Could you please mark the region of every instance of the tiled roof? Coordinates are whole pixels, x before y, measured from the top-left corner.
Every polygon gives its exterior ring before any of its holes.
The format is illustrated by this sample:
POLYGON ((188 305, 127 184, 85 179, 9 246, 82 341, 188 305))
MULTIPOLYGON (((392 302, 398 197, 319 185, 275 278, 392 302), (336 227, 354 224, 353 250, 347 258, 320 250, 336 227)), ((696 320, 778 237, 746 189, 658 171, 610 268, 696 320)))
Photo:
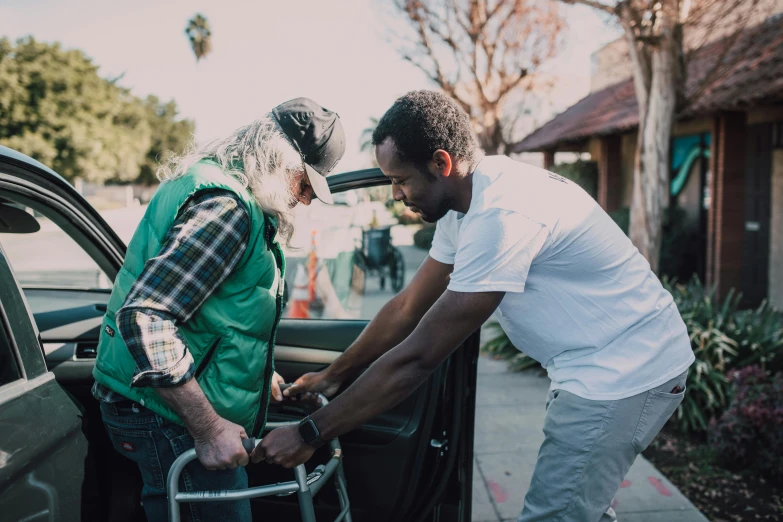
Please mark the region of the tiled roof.
MULTIPOLYGON (((741 110, 760 105, 783 103, 783 17, 776 16, 759 25, 745 31, 737 41, 722 40, 708 45, 694 53, 688 65, 687 95, 693 100, 677 117, 685 118, 721 110, 741 110), (731 67, 720 67, 721 74, 708 82, 708 87, 697 92, 705 84, 704 77, 707 72, 716 70, 714 65, 729 45, 730 52, 722 61, 731 67)), ((511 152, 524 152, 541 151, 562 144, 581 141, 589 137, 612 134, 638 127, 638 111, 633 82, 628 79, 587 96, 513 146, 511 152)))

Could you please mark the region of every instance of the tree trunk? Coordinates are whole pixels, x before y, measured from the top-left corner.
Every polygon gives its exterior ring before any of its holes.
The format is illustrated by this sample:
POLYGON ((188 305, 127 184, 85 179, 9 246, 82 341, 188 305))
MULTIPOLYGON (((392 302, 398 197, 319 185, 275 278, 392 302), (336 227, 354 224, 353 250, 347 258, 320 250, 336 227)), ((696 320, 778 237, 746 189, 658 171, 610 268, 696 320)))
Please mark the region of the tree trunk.
POLYGON ((503 135, 500 119, 500 112, 499 103, 494 107, 487 106, 482 109, 482 119, 479 123, 474 121, 474 125, 477 129, 477 139, 482 150, 488 155, 492 155, 503 154, 505 150, 505 141, 503 135))
POLYGON ((646 107, 640 103, 639 130, 634 167, 634 182, 629 231, 629 238, 649 262, 653 272, 658 272, 660 255, 663 209, 667 206, 669 193, 669 167, 671 135, 677 101, 677 83, 680 77, 679 58, 681 39, 677 22, 677 11, 671 9, 676 2, 668 0, 659 14, 658 41, 649 45, 650 71, 650 85, 647 95, 646 107))

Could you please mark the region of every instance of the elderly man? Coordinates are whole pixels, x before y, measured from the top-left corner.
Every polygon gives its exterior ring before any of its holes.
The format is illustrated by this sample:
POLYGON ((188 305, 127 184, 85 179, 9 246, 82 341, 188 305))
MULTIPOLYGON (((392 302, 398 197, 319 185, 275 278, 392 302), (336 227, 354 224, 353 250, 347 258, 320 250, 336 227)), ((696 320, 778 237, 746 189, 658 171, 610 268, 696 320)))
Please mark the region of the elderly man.
MULTIPOLYGON (((284 258, 276 237, 288 242, 293 231, 291 209, 299 203, 309 205, 314 196, 331 203, 331 196, 325 177, 345 153, 345 137, 338 115, 302 97, 277 106, 272 112, 226 138, 192 150, 160 170, 162 181, 129 245, 125 261, 117 277, 104 318, 95 368, 93 394, 100 400, 104 424, 116 450, 138 464, 144 483, 142 499, 149 522, 168 520, 165 480, 174 459, 194 446, 200 462, 184 469, 182 486, 185 491, 247 488, 245 466, 250 459, 240 439, 259 435, 264 426, 270 395, 282 400, 272 360, 276 329, 281 315, 284 258)), ((190 503, 182 509, 183 520, 226 520, 250 522, 251 516, 249 500, 217 503, 190 503)))
POLYGON ((545 366, 552 382, 548 400, 545 436, 519 521, 557 520, 598 522, 615 518, 609 503, 637 455, 648 445, 683 399, 688 368, 694 359, 686 329, 673 300, 638 251, 605 212, 582 189, 559 176, 500 156, 483 157, 472 136, 468 117, 449 97, 421 90, 399 98, 379 122, 373 136, 378 165, 392 182, 394 198, 437 225, 431 251, 408 287, 386 305, 351 347, 326 370, 301 377, 287 393, 322 391, 330 394, 372 362, 371 367, 337 398, 293 428, 280 428, 267 435, 252 457, 291 467, 308 459, 317 446, 352 429, 401 402, 494 312, 513 343, 545 366))

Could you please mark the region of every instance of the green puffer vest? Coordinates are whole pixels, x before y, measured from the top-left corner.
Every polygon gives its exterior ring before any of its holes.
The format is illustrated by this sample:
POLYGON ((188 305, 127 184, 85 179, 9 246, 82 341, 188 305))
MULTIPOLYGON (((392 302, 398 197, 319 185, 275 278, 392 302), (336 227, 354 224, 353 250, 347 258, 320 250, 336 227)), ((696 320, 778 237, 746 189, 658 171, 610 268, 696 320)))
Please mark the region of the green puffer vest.
POLYGON ((219 415, 244 427, 250 436, 259 436, 265 423, 269 400, 276 329, 280 319, 285 265, 280 245, 275 241, 276 221, 261 211, 248 191, 237 180, 223 172, 218 164, 205 159, 192 167, 182 177, 162 183, 152 199, 129 245, 123 266, 117 276, 101 328, 97 358, 93 374, 96 381, 168 419, 182 424, 181 418, 160 398, 154 388, 132 386, 136 364, 122 339, 115 321, 115 314, 124 303, 128 293, 149 259, 156 256, 181 207, 191 196, 200 191, 219 188, 233 191, 244 203, 252 220, 247 248, 235 269, 187 322, 177 325, 196 364, 195 378, 219 415))

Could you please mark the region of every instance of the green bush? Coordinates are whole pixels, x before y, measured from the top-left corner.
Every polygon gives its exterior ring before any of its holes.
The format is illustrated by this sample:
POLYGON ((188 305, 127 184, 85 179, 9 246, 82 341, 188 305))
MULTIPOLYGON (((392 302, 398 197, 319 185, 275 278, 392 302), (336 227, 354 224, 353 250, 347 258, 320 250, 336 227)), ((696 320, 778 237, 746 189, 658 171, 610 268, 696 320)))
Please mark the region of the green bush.
POLYGON ((509 361, 509 369, 512 371, 522 371, 539 366, 539 363, 516 348, 502 329, 498 322, 494 321, 487 324, 484 331, 489 334, 489 340, 485 342, 482 347, 482 351, 493 358, 507 360, 509 361))
POLYGON ((694 277, 686 286, 664 279, 663 284, 671 293, 687 327, 696 359, 688 377, 688 391, 675 417, 681 431, 704 432, 712 419, 718 417, 728 406, 729 389, 730 385, 727 376, 732 371, 753 364, 760 364, 765 370, 780 371, 783 357, 783 314, 763 303, 757 309, 739 310, 741 296, 731 291, 721 303, 714 295, 714 289, 705 289, 698 278, 694 277))
POLYGON ((385 206, 389 209, 393 216, 398 220, 399 224, 404 225, 419 224, 424 223, 420 215, 407 208, 403 202, 390 199, 386 201, 385 206))
POLYGON ((719 418, 711 421, 709 431, 709 441, 722 463, 731 469, 740 470, 749 468, 761 471, 763 475, 778 481, 783 481, 783 374, 778 373, 774 377, 757 365, 752 365, 741 370, 732 372, 730 378, 732 383, 730 407, 719 418))
POLYGON ((415 246, 422 249, 429 250, 431 247, 436 228, 435 225, 425 224, 421 229, 414 233, 413 241, 415 246))
POLYGON ((595 199, 597 195, 598 169, 597 162, 593 161, 578 160, 571 163, 562 163, 552 166, 550 170, 577 184, 595 199))
POLYGON ((621 229, 627 236, 629 231, 630 215, 630 211, 629 207, 623 207, 621 208, 609 213, 609 215, 621 229))

